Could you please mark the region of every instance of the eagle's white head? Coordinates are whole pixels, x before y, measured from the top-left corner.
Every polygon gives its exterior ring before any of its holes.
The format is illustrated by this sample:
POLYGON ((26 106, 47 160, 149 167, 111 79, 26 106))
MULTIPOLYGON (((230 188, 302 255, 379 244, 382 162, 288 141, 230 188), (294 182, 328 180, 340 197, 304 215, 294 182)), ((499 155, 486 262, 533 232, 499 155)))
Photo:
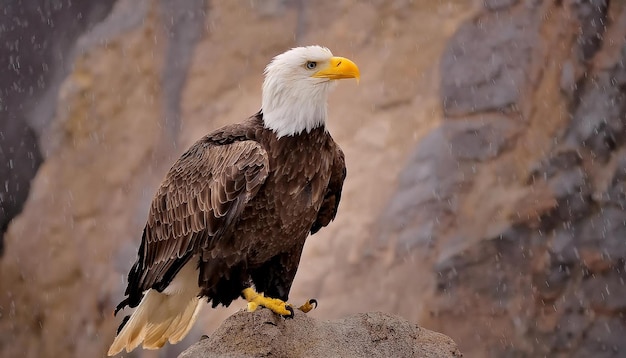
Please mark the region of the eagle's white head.
POLYGON ((265 126, 275 132, 278 137, 295 135, 305 131, 309 132, 315 128, 325 124, 327 114, 327 98, 335 80, 339 79, 354 78, 359 79, 359 70, 355 63, 348 59, 340 57, 334 57, 329 49, 318 46, 307 46, 294 48, 275 57, 265 69, 265 78, 262 91, 262 109, 265 126))

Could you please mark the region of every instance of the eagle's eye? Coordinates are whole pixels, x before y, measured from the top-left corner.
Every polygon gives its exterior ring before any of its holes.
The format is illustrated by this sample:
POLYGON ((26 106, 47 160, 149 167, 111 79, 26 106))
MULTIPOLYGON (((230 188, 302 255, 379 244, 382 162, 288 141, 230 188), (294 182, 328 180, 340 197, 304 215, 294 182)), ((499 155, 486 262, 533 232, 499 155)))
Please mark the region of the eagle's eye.
POLYGON ((317 65, 317 63, 312 61, 308 61, 306 64, 306 68, 310 70, 315 69, 317 65))

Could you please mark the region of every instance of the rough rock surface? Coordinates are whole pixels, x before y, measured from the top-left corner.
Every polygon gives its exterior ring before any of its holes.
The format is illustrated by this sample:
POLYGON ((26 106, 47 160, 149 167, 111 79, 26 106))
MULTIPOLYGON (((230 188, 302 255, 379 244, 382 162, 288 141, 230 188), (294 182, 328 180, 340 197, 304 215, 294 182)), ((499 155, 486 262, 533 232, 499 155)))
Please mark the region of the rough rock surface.
POLYGON ((374 358, 403 357, 442 358, 463 357, 454 341, 445 335, 427 330, 398 317, 378 312, 358 314, 339 320, 327 321, 317 320, 297 310, 293 319, 285 319, 274 314, 265 308, 251 313, 241 311, 228 318, 210 337, 199 342, 182 353, 179 358, 229 357, 233 358, 254 357, 370 357, 374 358))

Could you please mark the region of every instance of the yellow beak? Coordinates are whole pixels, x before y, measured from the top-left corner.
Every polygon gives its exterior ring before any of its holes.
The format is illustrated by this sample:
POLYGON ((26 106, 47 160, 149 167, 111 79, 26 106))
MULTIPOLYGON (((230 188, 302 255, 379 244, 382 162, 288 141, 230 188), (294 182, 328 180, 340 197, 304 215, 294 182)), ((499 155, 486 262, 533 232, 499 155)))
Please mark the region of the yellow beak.
POLYGON ((346 58, 340 57, 332 57, 329 62, 328 67, 322 69, 313 74, 312 77, 319 78, 327 78, 332 80, 354 78, 358 81, 360 77, 360 73, 358 68, 356 64, 350 60, 346 58))

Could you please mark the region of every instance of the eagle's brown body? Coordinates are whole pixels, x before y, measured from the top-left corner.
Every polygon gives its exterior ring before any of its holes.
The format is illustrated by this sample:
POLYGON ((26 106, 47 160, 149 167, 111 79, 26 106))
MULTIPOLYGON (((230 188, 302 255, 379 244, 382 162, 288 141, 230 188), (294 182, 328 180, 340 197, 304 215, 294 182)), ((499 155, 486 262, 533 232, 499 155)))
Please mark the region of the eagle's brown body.
MULTIPOLYGON (((346 173, 344 155, 325 128, 328 95, 335 80, 360 77, 359 69, 350 59, 335 56, 326 48, 318 46, 295 47, 275 57, 266 68, 262 91, 261 111, 244 122, 219 129, 196 142, 171 168, 153 199, 136 261, 129 273, 125 299, 118 306, 116 311, 128 306, 136 309, 123 320, 108 353, 110 357, 124 350, 130 352, 141 344, 145 349, 158 349, 168 342, 177 343, 189 332, 197 317, 203 298, 214 306, 227 305, 241 296, 247 300, 250 312, 262 306, 284 317, 293 317, 293 307, 286 302, 297 270, 306 238, 331 222, 336 214, 346 173)), ((310 300, 298 308, 306 313, 313 307, 310 300)))
POLYGON ((206 136, 194 144, 174 165, 164 180, 153 201, 139 252, 139 257, 129 275, 126 303, 133 307, 138 305, 145 290, 152 288, 162 291, 188 260, 197 260, 199 271, 198 284, 202 294, 215 306, 222 304, 227 305, 240 296, 243 289, 254 284, 258 291, 286 301, 297 269, 306 237, 326 225, 335 217, 346 172, 343 153, 322 125, 308 133, 279 138, 263 125, 261 112, 245 122, 224 127, 206 136))

